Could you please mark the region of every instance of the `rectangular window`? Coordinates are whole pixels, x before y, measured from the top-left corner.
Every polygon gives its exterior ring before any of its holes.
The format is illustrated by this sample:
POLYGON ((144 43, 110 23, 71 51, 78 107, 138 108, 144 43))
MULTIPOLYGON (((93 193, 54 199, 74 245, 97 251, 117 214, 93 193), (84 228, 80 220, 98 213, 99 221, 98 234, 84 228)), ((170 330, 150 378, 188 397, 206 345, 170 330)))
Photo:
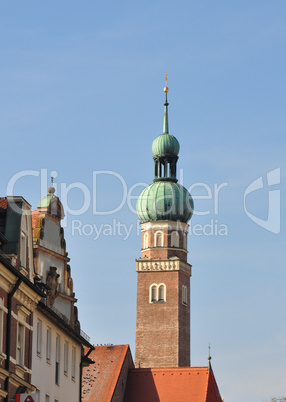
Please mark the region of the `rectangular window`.
POLYGON ((21 366, 24 366, 24 342, 25 328, 22 324, 18 323, 17 330, 17 364, 21 366))
POLYGON ((56 337, 56 358, 55 375, 55 382, 58 386, 59 385, 60 367, 60 338, 58 334, 56 337))
POLYGON ((26 257, 27 241, 27 237, 25 233, 23 232, 21 232, 20 252, 20 265, 24 267, 26 267, 26 257))
POLYGON ((65 342, 64 347, 64 374, 67 375, 68 375, 68 361, 69 347, 68 342, 65 342))
POLYGON ((45 402, 50 402, 50 396, 46 394, 45 397, 45 402))
POLYGON ((72 364, 71 368, 72 372, 72 380, 75 380, 76 376, 76 351, 74 347, 72 349, 72 364))
POLYGON ((41 356, 42 340, 42 322, 39 318, 37 321, 37 355, 40 356, 41 356))
POLYGON ((51 358, 51 328, 49 327, 47 328, 46 339, 46 361, 49 362, 50 362, 51 358))

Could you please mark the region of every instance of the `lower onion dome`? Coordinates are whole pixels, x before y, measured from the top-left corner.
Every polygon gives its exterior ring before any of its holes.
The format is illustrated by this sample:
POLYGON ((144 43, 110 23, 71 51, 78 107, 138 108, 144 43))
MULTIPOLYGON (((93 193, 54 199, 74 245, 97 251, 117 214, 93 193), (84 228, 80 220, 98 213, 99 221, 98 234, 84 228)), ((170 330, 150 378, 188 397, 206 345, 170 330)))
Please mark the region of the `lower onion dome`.
POLYGON ((136 206, 137 214, 141 222, 155 221, 162 220, 178 221, 186 223, 189 221, 193 213, 193 200, 190 194, 184 187, 177 183, 169 181, 164 182, 158 181, 145 188, 141 193, 138 198, 136 206))

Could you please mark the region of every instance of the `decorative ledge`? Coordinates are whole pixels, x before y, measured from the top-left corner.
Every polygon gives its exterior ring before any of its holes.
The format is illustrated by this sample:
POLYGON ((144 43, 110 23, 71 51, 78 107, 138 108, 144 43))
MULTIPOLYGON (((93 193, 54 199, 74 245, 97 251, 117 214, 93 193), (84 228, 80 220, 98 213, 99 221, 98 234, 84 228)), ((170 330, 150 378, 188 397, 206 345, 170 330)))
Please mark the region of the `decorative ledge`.
POLYGON ((182 271, 191 276, 191 265, 183 262, 179 259, 154 260, 139 259, 137 260, 136 261, 136 271, 138 272, 145 271, 182 271))

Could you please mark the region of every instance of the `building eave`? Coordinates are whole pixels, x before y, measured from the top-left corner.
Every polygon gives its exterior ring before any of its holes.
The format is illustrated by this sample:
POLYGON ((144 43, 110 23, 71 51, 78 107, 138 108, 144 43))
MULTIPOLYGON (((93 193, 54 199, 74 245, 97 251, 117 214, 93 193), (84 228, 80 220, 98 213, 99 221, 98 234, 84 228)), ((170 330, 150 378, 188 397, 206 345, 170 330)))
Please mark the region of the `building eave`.
POLYGON ((40 301, 37 306, 38 310, 47 315, 56 325, 62 329, 63 329, 68 332, 71 337, 79 343, 90 348, 94 351, 94 346, 91 344, 79 333, 67 323, 55 312, 49 307, 44 304, 43 301, 40 301))

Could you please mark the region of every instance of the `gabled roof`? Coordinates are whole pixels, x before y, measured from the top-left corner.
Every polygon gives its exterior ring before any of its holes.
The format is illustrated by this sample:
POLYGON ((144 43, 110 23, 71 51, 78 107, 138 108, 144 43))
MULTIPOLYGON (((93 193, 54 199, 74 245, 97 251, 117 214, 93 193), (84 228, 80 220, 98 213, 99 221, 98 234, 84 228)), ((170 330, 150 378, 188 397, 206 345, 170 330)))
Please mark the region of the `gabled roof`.
POLYGON ((145 402, 147 401, 158 402, 162 401, 167 402, 222 402, 213 373, 213 372, 206 367, 183 367, 181 368, 169 368, 147 369, 134 369, 129 371, 125 393, 124 402, 145 402))
POLYGON ((103 345, 101 346, 95 346, 95 350, 89 354, 89 358, 93 359, 95 363, 89 367, 83 368, 82 385, 82 402, 94 401, 110 402, 113 398, 123 366, 126 366, 125 380, 123 377, 124 389, 128 370, 129 367, 133 368, 134 367, 129 347, 129 345, 103 345))

